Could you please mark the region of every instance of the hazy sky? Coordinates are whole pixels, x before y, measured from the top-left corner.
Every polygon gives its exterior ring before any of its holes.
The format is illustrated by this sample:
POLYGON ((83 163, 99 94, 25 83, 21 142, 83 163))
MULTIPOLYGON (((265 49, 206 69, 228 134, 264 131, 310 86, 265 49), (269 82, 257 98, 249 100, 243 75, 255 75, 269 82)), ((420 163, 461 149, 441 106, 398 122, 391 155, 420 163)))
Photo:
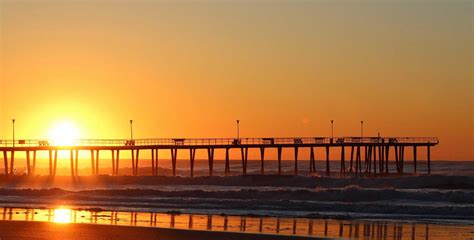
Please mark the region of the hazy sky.
POLYGON ((352 136, 360 134, 360 120, 365 120, 365 135, 400 136, 439 136, 441 144, 433 150, 433 159, 474 159, 473 94, 473 1, 345 0, 256 0, 197 0, 193 1, 109 0, 0 0, 1 46, 0 111, 0 138, 11 138, 11 118, 17 118, 17 138, 44 138, 59 121, 72 121, 77 125, 83 138, 125 138, 129 136, 128 119, 134 119, 134 137, 235 137, 235 119, 241 119, 241 136, 246 137, 275 136, 330 136, 330 120, 335 119, 335 136, 352 136))

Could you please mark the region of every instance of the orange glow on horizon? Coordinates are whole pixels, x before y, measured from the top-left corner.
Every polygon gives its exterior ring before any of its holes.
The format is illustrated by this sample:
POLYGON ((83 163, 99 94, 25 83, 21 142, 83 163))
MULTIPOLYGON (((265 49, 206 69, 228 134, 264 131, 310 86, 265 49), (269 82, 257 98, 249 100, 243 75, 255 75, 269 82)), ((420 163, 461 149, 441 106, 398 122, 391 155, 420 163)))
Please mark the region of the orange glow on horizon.
POLYGON ((428 4, 421 1, 362 1, 364 7, 350 1, 198 1, 107 1, 6 0, 0 2, 0 139, 12 139, 11 119, 16 118, 16 139, 52 139, 63 146, 75 138, 130 138, 129 119, 133 119, 133 138, 205 138, 236 137, 235 119, 241 119, 240 137, 278 137, 331 136, 330 120, 334 119, 334 136, 359 136, 360 121, 364 120, 364 136, 431 136, 440 138, 440 145, 433 149, 432 159, 447 160, 474 160, 474 137, 472 87, 472 4, 468 1, 438 1, 428 4), (55 122, 68 118, 75 128, 67 127, 63 133, 55 122))

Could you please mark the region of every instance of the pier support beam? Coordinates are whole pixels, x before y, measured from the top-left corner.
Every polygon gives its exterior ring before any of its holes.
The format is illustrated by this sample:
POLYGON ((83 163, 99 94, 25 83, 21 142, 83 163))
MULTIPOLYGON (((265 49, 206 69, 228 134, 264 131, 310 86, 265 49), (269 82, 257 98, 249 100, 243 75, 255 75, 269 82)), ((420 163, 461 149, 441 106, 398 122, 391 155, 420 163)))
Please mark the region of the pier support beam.
POLYGON ((36 155, 37 151, 35 149, 33 152, 33 157, 32 170, 32 174, 35 174, 36 172, 36 155))
MULTIPOLYGON (((94 158, 95 158, 94 154, 94 150, 90 150, 91 152, 91 175, 94 176, 95 174, 95 163, 94 158)), ((133 153, 132 151, 132 155, 133 157, 133 153)))
POLYGON ((115 150, 112 149, 111 152, 112 170, 112 176, 116 176, 115 169, 116 169, 115 164, 116 163, 115 156, 115 150))
POLYGON ((260 170, 261 175, 264 175, 265 172, 264 167, 264 157, 265 149, 264 147, 260 147, 260 151, 261 163, 261 172, 260 170))
POLYGON ((389 151, 390 147, 391 146, 387 145, 385 151, 385 173, 388 174, 389 172, 389 151))
POLYGON ((158 149, 153 148, 151 149, 152 165, 152 171, 151 175, 154 176, 158 175, 157 174, 158 162, 158 149))
POLYGON ((4 171, 5 175, 9 175, 8 157, 8 155, 7 151, 3 151, 4 163, 4 171))
POLYGON ((378 148, 379 164, 379 173, 382 174, 383 172, 384 166, 383 168, 384 162, 384 149, 383 145, 379 145, 378 148))
POLYGON ((190 150, 190 176, 193 177, 194 177, 194 171, 195 155, 196 149, 192 148, 190 150))
POLYGON ((356 175, 361 175, 362 168, 361 163, 361 151, 360 146, 357 146, 356 153, 356 175))
POLYGON ((208 156, 209 172, 209 176, 213 176, 213 172, 214 156, 214 148, 208 148, 208 156))
POLYGON ((178 149, 176 148, 171 148, 172 165, 172 172, 173 176, 176 176, 176 169, 177 153, 178 149))
POLYGON ((278 175, 281 175, 281 168, 282 152, 282 147, 277 147, 278 163, 278 175))
POLYGON ((135 171, 136 173, 135 168, 135 153, 134 149, 131 149, 132 165, 132 175, 135 176, 135 171))
POLYGON ((400 148, 400 173, 403 174, 404 172, 404 152, 405 148, 406 147, 402 146, 400 148))
POLYGON ((52 166, 52 150, 48 150, 49 164, 49 176, 52 176, 53 175, 52 166))
POLYGON ((10 162, 10 174, 13 175, 14 175, 14 163, 15 151, 13 150, 11 151, 10 162))
POLYGON ((417 171, 417 148, 414 144, 413 149, 413 164, 414 172, 416 175, 417 171))
MULTIPOLYGON (((373 146, 373 170, 374 174, 377 174, 377 146, 373 146)), ((379 161, 380 163, 380 158, 379 161)))
POLYGON ((135 168, 135 171, 134 176, 138 176, 138 171, 139 155, 139 149, 136 149, 135 165, 134 170, 135 168))
POLYGON ((314 173, 316 172, 315 163, 315 158, 314 147, 310 147, 310 173, 314 173))
POLYGON ((354 146, 351 146, 351 150, 350 163, 350 168, 349 170, 351 174, 353 171, 353 164, 354 150, 354 146))
POLYGON ((56 149, 54 152, 54 165, 53 172, 53 176, 56 176, 57 165, 58 151, 60 150, 56 149))
POLYGON ((365 169, 365 173, 369 172, 368 171, 368 163, 367 165, 368 161, 368 147, 366 146, 364 146, 364 159, 365 167, 364 165, 365 169))
POLYGON ((230 164, 229 153, 229 149, 227 146, 226 150, 225 165, 225 176, 228 176, 230 173, 230 164))
POLYGON ((345 149, 343 144, 341 147, 341 160, 340 173, 341 175, 345 175, 346 171, 345 164, 345 149))
POLYGON ((431 172, 431 160, 430 147, 428 144, 427 149, 427 165, 428 163, 427 168, 428 174, 432 173, 431 172))
POLYGON ((74 166, 75 164, 74 170, 75 168, 75 176, 79 176, 78 171, 78 165, 79 155, 79 151, 77 148, 75 151, 75 162, 74 166))
POLYGON ((399 148, 398 146, 394 146, 395 156, 395 160, 396 164, 397 174, 400 174, 400 170, 399 155, 399 148))
POLYGON ((370 174, 371 172, 371 146, 365 146, 365 172, 370 174))
POLYGON ((247 168, 248 152, 248 147, 244 147, 246 148, 241 148, 242 164, 242 169, 244 177, 246 174, 247 176, 247 168))
POLYGON ((154 172, 155 174, 155 149, 151 148, 150 151, 151 149, 151 165, 152 163, 151 171, 152 171, 151 175, 154 176, 155 176, 154 172))
POLYGON ((120 175, 119 174, 119 170, 120 154, 120 150, 117 150, 116 158, 115 171, 116 176, 120 175))
POLYGON ((330 155, 329 157, 330 151, 329 146, 326 146, 326 175, 329 176, 330 176, 330 163, 329 159, 330 155))
POLYGON ((297 147, 295 147, 294 150, 295 157, 294 168, 294 175, 298 175, 298 152, 299 148, 297 147))
POLYGON ((400 172, 401 160, 401 146, 397 146, 395 147, 396 155, 396 162, 397 170, 397 174, 398 174, 402 173, 400 172))
POLYGON ((150 175, 154 176, 157 176, 158 166, 158 149, 152 148, 151 151, 152 155, 151 153, 152 159, 152 174, 150 175))
POLYGON ((366 173, 367 171, 370 175, 372 172, 372 164, 371 166, 372 160, 372 146, 366 146, 366 162, 365 160, 366 164, 366 173))
POLYGON ((31 175, 31 166, 30 162, 31 164, 30 159, 30 151, 26 151, 26 159, 27 171, 27 175, 31 175))
POLYGON ((100 150, 98 149, 96 150, 96 154, 95 165, 96 163, 95 170, 95 175, 98 176, 99 174, 99 154, 100 150))
POLYGON ((71 176, 73 177, 75 176, 74 161, 74 152, 71 148, 70 153, 70 166, 71 176))

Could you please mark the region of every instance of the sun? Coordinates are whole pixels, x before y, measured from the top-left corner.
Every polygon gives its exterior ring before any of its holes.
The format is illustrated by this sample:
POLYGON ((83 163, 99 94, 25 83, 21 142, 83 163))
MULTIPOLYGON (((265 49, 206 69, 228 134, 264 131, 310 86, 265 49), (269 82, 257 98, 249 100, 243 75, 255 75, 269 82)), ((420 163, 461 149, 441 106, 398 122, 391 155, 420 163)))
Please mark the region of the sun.
POLYGON ((60 122, 55 124, 52 128, 49 133, 49 140, 52 145, 59 146, 69 146, 74 145, 74 140, 75 140, 79 138, 79 131, 75 124, 71 122, 60 122))

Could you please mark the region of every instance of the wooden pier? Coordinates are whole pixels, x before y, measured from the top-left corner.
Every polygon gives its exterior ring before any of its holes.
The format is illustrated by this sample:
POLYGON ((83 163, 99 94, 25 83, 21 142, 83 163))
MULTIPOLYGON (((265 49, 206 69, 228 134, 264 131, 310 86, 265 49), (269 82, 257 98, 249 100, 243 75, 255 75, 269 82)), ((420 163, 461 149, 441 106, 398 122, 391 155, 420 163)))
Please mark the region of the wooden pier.
POLYGON ((293 173, 297 176, 299 168, 299 150, 305 148, 310 150, 308 169, 310 173, 316 172, 316 149, 322 149, 325 154, 325 172, 328 177, 331 173, 330 164, 330 149, 339 149, 340 166, 338 170, 342 176, 348 172, 359 176, 363 174, 377 175, 389 174, 389 151, 394 151, 396 170, 396 174, 404 174, 405 150, 411 148, 413 155, 413 171, 417 174, 417 149, 426 147, 427 173, 431 174, 431 147, 436 146, 439 142, 438 138, 430 137, 342 137, 337 138, 317 137, 311 137, 297 138, 243 138, 239 139, 225 138, 193 139, 182 138, 176 139, 89 139, 75 140, 72 144, 65 146, 56 146, 45 140, 0 140, 0 152, 3 152, 5 175, 14 174, 15 156, 19 152, 25 153, 26 157, 27 174, 35 174, 37 152, 42 151, 48 152, 49 160, 49 176, 56 176, 58 151, 69 151, 71 176, 78 176, 79 152, 87 152, 90 156, 91 175, 100 175, 99 166, 100 152, 111 151, 112 175, 119 176, 120 152, 125 151, 130 151, 132 158, 132 172, 134 176, 138 176, 140 153, 144 151, 150 151, 152 164, 152 175, 159 175, 158 168, 159 152, 170 151, 172 164, 172 175, 176 176, 176 164, 178 160, 178 152, 189 151, 190 177, 194 176, 194 167, 196 151, 207 151, 209 176, 214 175, 214 161, 215 151, 220 150, 225 151, 225 167, 224 172, 226 176, 230 174, 229 151, 240 151, 241 159, 241 175, 247 175, 248 149, 259 149, 260 155, 260 174, 265 174, 265 149, 277 149, 278 175, 282 174, 282 153, 284 149, 294 150, 294 164, 293 173), (350 158, 346 159, 346 150, 350 158))

